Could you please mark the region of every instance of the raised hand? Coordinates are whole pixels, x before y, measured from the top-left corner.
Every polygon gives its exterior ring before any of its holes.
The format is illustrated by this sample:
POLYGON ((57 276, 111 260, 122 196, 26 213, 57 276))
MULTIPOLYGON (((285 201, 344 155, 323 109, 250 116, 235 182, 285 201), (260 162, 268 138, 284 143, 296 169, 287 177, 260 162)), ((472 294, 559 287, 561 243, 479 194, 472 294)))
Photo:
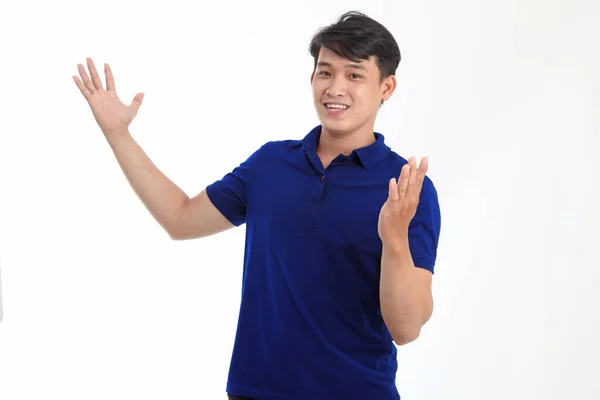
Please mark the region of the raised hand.
POLYGON ((421 190, 426 173, 428 169, 428 157, 423 158, 417 168, 415 157, 411 157, 408 163, 402 167, 400 176, 397 183, 395 178, 392 178, 389 183, 389 193, 388 198, 382 207, 379 218, 378 231, 381 239, 384 244, 390 243, 407 238, 409 225, 415 215, 419 201, 421 190))
POLYGON ((105 136, 111 135, 128 127, 135 117, 143 100, 144 94, 140 93, 137 94, 130 105, 123 104, 116 93, 114 77, 108 64, 104 64, 104 69, 106 77, 106 90, 103 88, 101 80, 91 58, 86 58, 87 64, 91 76, 91 80, 82 64, 77 65, 81 79, 77 76, 73 76, 74 81, 87 101, 98 124, 105 136))

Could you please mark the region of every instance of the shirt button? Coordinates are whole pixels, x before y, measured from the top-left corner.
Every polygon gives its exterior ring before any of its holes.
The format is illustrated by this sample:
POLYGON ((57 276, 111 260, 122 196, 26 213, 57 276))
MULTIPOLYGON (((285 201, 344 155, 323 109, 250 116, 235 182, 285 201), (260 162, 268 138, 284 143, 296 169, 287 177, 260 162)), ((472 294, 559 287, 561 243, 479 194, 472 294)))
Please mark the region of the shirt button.
POLYGON ((325 177, 326 176, 322 175, 321 176, 320 180, 323 181, 324 181, 325 177))

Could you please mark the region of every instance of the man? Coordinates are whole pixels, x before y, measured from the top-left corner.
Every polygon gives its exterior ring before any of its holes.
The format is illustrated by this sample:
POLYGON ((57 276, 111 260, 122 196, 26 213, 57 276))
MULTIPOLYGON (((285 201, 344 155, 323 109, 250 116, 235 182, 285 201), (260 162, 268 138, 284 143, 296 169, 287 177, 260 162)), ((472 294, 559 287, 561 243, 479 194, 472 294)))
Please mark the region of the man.
POLYGON ((396 347, 414 341, 433 312, 431 285, 440 228, 440 211, 436 191, 426 174, 429 163, 425 157, 418 166, 413 156, 408 161, 389 149, 382 135, 373 131, 377 113, 382 103, 391 97, 396 87, 395 72, 401 58, 397 43, 385 27, 361 13, 345 13, 338 22, 317 32, 309 47, 315 63, 311 79, 315 106, 321 123, 300 140, 269 141, 236 168, 192 199, 159 171, 132 138, 128 129, 142 102, 143 93, 136 95, 131 105, 126 107, 116 96, 114 79, 109 66, 105 63, 106 87, 105 91, 91 59, 87 59, 91 82, 82 64, 78 65, 81 79, 74 77, 134 191, 171 238, 178 240, 205 237, 245 223, 247 235, 241 308, 227 386, 229 399, 288 400, 396 400, 400 397, 394 381, 397 368, 396 347))

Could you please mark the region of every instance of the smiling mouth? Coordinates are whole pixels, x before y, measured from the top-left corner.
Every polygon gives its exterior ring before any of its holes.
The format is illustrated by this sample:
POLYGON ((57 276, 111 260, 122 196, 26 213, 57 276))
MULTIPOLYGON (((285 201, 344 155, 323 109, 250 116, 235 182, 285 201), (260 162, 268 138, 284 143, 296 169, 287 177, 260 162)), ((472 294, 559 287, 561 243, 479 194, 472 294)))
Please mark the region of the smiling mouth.
POLYGON ((338 115, 343 113, 351 107, 346 105, 341 104, 329 103, 325 103, 324 106, 327 111, 329 115, 338 115))

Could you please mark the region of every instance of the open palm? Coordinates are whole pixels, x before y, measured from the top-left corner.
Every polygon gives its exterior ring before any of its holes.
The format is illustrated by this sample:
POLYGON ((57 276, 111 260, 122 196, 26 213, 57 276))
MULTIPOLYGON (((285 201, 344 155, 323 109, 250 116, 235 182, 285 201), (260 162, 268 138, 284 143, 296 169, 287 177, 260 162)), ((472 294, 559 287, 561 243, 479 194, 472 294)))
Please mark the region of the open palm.
POLYGON ((87 64, 90 74, 91 80, 82 64, 78 64, 78 69, 81 79, 77 76, 73 76, 73 79, 90 106, 97 123, 105 135, 109 135, 115 132, 128 127, 137 114, 143 99, 144 93, 137 93, 130 105, 126 105, 122 103, 117 94, 113 75, 109 65, 104 63, 104 67, 106 78, 106 90, 103 88, 101 80, 91 58, 86 58, 87 64))
POLYGON ((389 182, 389 193, 388 198, 382 207, 379 215, 378 230, 381 239, 384 244, 397 242, 408 234, 409 225, 415 215, 420 199, 421 191, 428 168, 429 164, 428 157, 423 157, 417 169, 416 157, 410 157, 407 164, 403 165, 399 179, 392 178, 389 182))

